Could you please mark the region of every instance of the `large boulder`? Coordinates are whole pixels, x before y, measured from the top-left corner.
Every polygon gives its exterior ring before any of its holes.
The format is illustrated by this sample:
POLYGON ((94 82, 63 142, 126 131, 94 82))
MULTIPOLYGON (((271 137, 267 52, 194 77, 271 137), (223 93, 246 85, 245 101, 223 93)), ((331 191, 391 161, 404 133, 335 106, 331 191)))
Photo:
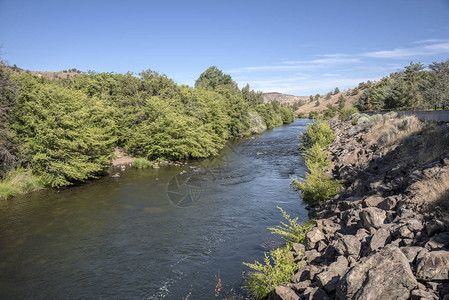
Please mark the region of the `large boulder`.
POLYGON ((342 256, 337 257, 337 261, 329 265, 328 269, 315 276, 316 280, 319 286, 329 293, 333 293, 335 290, 338 282, 341 276, 345 273, 348 268, 348 262, 346 258, 342 256))
POLYGON ((416 275, 417 279, 423 281, 449 281, 449 251, 439 250, 441 251, 434 251, 425 253, 421 260, 417 263, 416 275))
POLYGON ((389 245, 378 252, 368 257, 363 259, 342 277, 337 288, 337 299, 409 299, 411 291, 417 287, 418 283, 414 277, 407 258, 398 247, 389 245))
POLYGON ((342 235, 333 244, 337 253, 341 255, 343 255, 347 257, 351 256, 357 258, 358 258, 361 248, 361 243, 357 237, 353 235, 342 235))
POLYGON ((316 227, 314 228, 306 234, 305 239, 305 246, 306 250, 310 250, 315 248, 318 242, 325 239, 324 233, 318 228, 316 227))
POLYGON ((369 207, 362 209, 359 214, 361 223, 361 224, 364 228, 369 230, 369 229, 373 227, 377 229, 378 228, 379 228, 383 225, 386 218, 386 214, 384 210, 374 207, 369 207))
POLYGON ((384 228, 381 228, 375 232, 372 237, 370 241, 369 246, 370 252, 376 251, 380 248, 384 247, 390 237, 390 231, 384 228))
POLYGON ((278 286, 275 288, 274 295, 274 300, 300 300, 300 298, 298 294, 295 291, 288 287, 284 286, 278 286))

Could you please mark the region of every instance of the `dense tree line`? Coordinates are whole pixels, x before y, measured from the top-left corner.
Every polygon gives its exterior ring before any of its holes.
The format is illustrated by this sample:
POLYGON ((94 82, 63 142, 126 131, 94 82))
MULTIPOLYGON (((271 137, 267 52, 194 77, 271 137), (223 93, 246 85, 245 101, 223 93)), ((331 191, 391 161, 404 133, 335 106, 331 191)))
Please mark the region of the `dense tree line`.
POLYGON ((404 107, 408 107, 429 105, 433 106, 438 105, 449 105, 449 59, 443 62, 434 62, 428 66, 428 71, 421 63, 411 63, 402 71, 393 73, 377 82, 368 86, 360 96, 355 106, 361 111, 370 110, 390 109, 404 107))
POLYGON ((12 72, 11 68, 2 63, 0 69, 0 176, 4 176, 10 169, 20 166, 31 169, 49 185, 59 187, 102 175, 110 165, 115 146, 123 147, 132 155, 153 160, 176 160, 192 158, 202 158, 217 154, 229 139, 247 135, 292 122, 295 117, 291 109, 275 104, 263 104, 261 93, 250 90, 249 85, 240 90, 230 76, 213 66, 203 72, 195 83, 195 88, 177 84, 166 76, 150 70, 144 71, 137 76, 131 73, 124 74, 87 72, 75 77, 51 80, 25 73, 12 72))

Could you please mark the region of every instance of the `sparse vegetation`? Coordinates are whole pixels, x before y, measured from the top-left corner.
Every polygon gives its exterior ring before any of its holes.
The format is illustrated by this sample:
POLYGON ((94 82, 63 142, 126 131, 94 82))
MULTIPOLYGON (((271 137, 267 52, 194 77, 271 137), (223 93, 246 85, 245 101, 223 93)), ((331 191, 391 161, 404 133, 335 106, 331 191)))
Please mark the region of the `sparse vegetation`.
POLYGON ((135 168, 141 169, 148 168, 152 166, 151 162, 144 158, 138 158, 133 161, 132 166, 135 168))
POLYGON ((256 299, 265 299, 272 295, 276 286, 289 281, 296 271, 304 262, 300 263, 295 263, 290 252, 291 247, 293 243, 303 243, 305 236, 315 222, 313 221, 302 224, 298 223, 298 218, 292 219, 285 211, 278 207, 286 221, 277 226, 268 229, 274 234, 278 234, 282 236, 287 244, 283 246, 264 254, 265 256, 263 263, 256 261, 253 263, 243 263, 253 270, 246 281, 245 288, 249 291, 250 295, 256 299))
POLYGON ((342 121, 346 121, 350 120, 351 116, 354 114, 358 113, 358 110, 354 107, 345 107, 347 108, 342 108, 339 112, 339 119, 342 121))
POLYGON ((326 174, 328 168, 329 162, 326 157, 327 153, 322 149, 333 142, 334 135, 327 123, 325 121, 321 122, 315 122, 307 125, 307 131, 303 133, 298 137, 301 141, 300 146, 301 150, 305 151, 305 161, 308 169, 303 180, 292 178, 291 186, 292 186, 294 190, 299 191, 302 195, 303 202, 311 205, 315 205, 327 201, 332 197, 337 194, 342 185, 341 181, 335 180, 330 176, 326 174))
POLYGON ((12 196, 25 193, 43 188, 44 186, 44 181, 40 177, 33 175, 31 171, 19 168, 11 170, 1 181, 0 184, 0 199, 6 199, 12 196))

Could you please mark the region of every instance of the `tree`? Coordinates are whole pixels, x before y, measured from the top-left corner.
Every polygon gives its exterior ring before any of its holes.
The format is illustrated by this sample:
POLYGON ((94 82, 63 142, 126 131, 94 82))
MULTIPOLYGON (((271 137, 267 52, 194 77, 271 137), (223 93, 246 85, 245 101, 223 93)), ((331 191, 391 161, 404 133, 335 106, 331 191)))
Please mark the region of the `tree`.
POLYGON ((325 99, 327 100, 331 99, 332 92, 330 92, 326 95, 325 99))
POLYGON ((449 58, 445 61, 440 63, 434 62, 428 66, 431 71, 430 71, 428 80, 421 84, 420 88, 427 103, 431 105, 449 105, 449 58))
POLYGON ((7 66, 0 60, 0 178, 2 177, 11 169, 16 166, 17 160, 15 153, 16 151, 16 146, 13 142, 13 135, 10 128, 11 115, 15 107, 17 96, 17 87, 11 78, 11 72, 7 66))
POLYGON ((230 75, 225 74, 219 69, 215 66, 210 66, 207 70, 203 72, 195 82, 195 88, 201 88, 210 89, 214 90, 221 86, 236 88, 236 83, 232 79, 230 75))
POLYGON ((317 102, 320 97, 320 94, 316 94, 315 97, 315 99, 317 102))
POLYGON ((340 110, 345 107, 346 99, 343 95, 340 95, 338 99, 338 109, 340 110))
POLYGON ((338 87, 336 87, 333 93, 334 95, 340 93, 340 91, 338 87))

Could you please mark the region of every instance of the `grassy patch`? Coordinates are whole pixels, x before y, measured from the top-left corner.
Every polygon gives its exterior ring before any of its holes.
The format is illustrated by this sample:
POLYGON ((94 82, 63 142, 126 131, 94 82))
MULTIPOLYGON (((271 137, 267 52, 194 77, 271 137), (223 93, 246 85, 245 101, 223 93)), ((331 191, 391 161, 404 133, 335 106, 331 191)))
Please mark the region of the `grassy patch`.
POLYGON ((148 168, 152 166, 151 162, 144 158, 138 158, 134 160, 132 166, 139 169, 148 168))
POLYGON ((44 183, 40 177, 33 175, 31 171, 19 168, 9 172, 5 177, 0 183, 0 198, 6 199, 15 195, 21 194, 33 191, 40 189, 44 187, 44 183))

